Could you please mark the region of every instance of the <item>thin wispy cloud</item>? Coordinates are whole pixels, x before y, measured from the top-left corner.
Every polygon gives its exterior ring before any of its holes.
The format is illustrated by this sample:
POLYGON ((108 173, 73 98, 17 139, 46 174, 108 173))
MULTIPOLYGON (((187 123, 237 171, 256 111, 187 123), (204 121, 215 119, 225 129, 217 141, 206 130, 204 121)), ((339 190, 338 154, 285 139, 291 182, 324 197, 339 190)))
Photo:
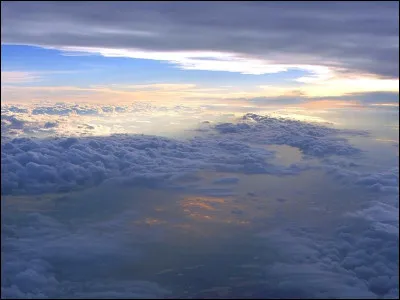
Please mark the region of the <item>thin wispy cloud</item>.
POLYGON ((1 71, 1 80, 2 84, 13 84, 26 83, 30 83, 36 81, 40 79, 40 77, 37 73, 33 72, 12 71, 1 71))

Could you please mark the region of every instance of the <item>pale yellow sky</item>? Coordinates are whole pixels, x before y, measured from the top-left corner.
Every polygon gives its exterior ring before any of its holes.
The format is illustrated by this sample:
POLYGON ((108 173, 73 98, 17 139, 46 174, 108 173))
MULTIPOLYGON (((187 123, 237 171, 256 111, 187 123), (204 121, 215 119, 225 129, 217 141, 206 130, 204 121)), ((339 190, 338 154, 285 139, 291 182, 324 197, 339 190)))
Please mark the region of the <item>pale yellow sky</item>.
MULTIPOLYGON (((1 95, 4 102, 11 103, 30 103, 44 100, 58 102, 70 102, 108 104, 119 104, 143 101, 156 102, 162 104, 174 104, 197 105, 201 103, 217 102, 232 105, 240 105, 244 106, 249 103, 245 100, 260 97, 300 97, 305 99, 315 97, 321 98, 338 97, 354 93, 383 92, 399 92, 399 79, 382 79, 364 76, 341 78, 337 76, 304 82, 294 87, 274 85, 262 85, 250 87, 234 87, 230 86, 210 87, 193 84, 180 84, 164 82, 149 84, 123 84, 100 85, 84 87, 68 86, 44 86, 31 83, 39 79, 42 74, 31 72, 12 72, 2 71, 2 78, 1 95)), ((317 106, 337 106, 353 104, 343 101, 324 101, 317 106)), ((276 100, 273 104, 280 104, 276 100)))

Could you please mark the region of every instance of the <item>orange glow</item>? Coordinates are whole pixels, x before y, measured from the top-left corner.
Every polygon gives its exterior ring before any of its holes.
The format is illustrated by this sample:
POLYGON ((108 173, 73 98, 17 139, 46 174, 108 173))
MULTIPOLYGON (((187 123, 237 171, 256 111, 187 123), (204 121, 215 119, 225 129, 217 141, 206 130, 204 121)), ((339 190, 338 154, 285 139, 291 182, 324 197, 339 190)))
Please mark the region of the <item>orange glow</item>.
POLYGON ((192 207, 198 207, 208 210, 214 210, 216 209, 208 204, 200 202, 187 202, 189 203, 185 203, 184 202, 183 207, 191 206, 192 207))
POLYGON ((216 203, 224 203, 226 202, 224 198, 213 197, 205 196, 188 196, 184 198, 183 201, 189 201, 193 202, 200 201, 216 203))
POLYGON ((228 224, 245 225, 250 224, 250 222, 245 220, 240 219, 243 218, 232 213, 232 210, 237 209, 243 210, 244 208, 239 206, 235 203, 233 203, 233 198, 225 198, 205 196, 187 196, 181 199, 181 203, 182 211, 190 218, 199 221, 208 221, 219 222, 228 224), (215 207, 210 204, 218 204, 220 205, 215 207))
POLYGON ((135 222, 135 224, 140 225, 148 225, 150 226, 155 225, 159 225, 167 223, 168 222, 159 219, 153 218, 147 218, 144 220, 140 220, 135 222))

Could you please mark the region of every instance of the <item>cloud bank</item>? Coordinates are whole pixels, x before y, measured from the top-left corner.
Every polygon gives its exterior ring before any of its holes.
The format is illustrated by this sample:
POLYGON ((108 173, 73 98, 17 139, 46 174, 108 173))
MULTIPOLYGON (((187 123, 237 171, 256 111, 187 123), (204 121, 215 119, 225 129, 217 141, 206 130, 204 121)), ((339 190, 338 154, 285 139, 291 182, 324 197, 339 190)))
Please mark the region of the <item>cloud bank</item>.
MULTIPOLYGON (((252 114, 246 114, 235 122, 221 123, 203 122, 199 136, 183 140, 144 135, 123 135, 58 138, 15 138, 2 135, 1 152, 2 165, 1 188, 2 194, 31 194, 73 190, 76 186, 85 187, 105 182, 137 186, 160 187, 200 170, 208 170, 220 172, 290 176, 311 168, 321 169, 349 188, 360 188, 366 200, 361 208, 337 217, 332 226, 333 232, 316 231, 288 222, 286 227, 258 235, 265 240, 265 251, 278 254, 270 264, 258 264, 265 277, 262 286, 262 297, 303 298, 329 297, 338 298, 398 298, 398 168, 378 171, 362 171, 357 160, 364 153, 343 137, 368 137, 366 131, 344 130, 295 120, 252 114), (315 165, 301 163, 284 166, 273 163, 274 153, 267 147, 271 144, 288 145, 299 149, 305 158, 323 163, 315 165)), ((138 261, 140 252, 134 241, 158 236, 151 232, 136 231, 132 240, 132 221, 137 219, 137 211, 118 213, 109 220, 101 220, 86 224, 72 222, 68 225, 56 217, 45 216, 39 213, 25 213, 17 225, 11 215, 2 215, 2 250, 8 257, 3 265, 2 298, 31 298, 72 296, 78 298, 110 297, 115 298, 164 298, 169 292, 152 282, 139 281, 135 279, 118 281, 106 279, 101 275, 110 268, 124 265, 128 261, 138 261), (85 284, 75 283, 80 280, 71 276, 72 269, 86 277, 85 284), (82 262, 94 264, 95 268, 84 269, 82 262), (61 277, 57 270, 68 270, 61 277)), ((198 194, 232 196, 231 185, 239 183, 239 178, 231 174, 211 182, 214 187, 193 187, 198 194)), ((7 107, 7 118, 2 120, 15 131, 31 126, 15 117, 26 113, 23 107, 7 107)), ((58 108, 54 110, 40 109, 38 115, 47 117, 65 113, 58 108)), ((118 115, 114 106, 108 106, 105 113, 118 115)), ((241 214, 241 210, 231 210, 232 214, 241 214)), ((58 126, 52 123, 47 125, 51 129, 58 126)), ((103 114, 104 110, 97 109, 97 114, 103 114)), ((130 111, 132 107, 127 106, 123 111, 130 111)), ((349 199, 337 199, 338 203, 349 199)))
POLYGON ((8 194, 17 191, 25 193, 35 193, 61 191, 66 191, 78 186, 82 187, 99 183, 109 179, 118 179, 128 183, 142 180, 165 179, 203 169, 251 174, 268 174, 285 175, 296 174, 307 167, 295 164, 285 167, 272 164, 274 153, 263 146, 270 144, 289 145, 300 149, 304 155, 311 157, 324 157, 332 155, 349 156, 361 154, 360 150, 349 144, 346 139, 337 134, 366 135, 366 132, 333 129, 328 127, 288 119, 259 116, 254 114, 248 114, 236 123, 204 124, 204 134, 186 140, 182 140, 142 135, 114 135, 106 137, 89 137, 49 138, 45 139, 4 137, 1 147, 2 151, 2 193, 8 194))

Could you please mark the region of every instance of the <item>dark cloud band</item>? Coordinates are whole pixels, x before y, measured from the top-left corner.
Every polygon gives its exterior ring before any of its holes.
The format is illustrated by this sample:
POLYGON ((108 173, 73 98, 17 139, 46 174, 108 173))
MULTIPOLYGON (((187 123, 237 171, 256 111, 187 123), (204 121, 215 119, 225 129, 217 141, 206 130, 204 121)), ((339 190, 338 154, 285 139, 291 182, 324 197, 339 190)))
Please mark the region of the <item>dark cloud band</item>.
POLYGON ((372 74, 388 78, 399 78, 399 37, 398 2, 300 2, 189 2, 114 2, 2 2, 2 44, 25 44, 59 48, 72 47, 126 49, 134 49, 163 52, 174 51, 212 51, 234 53, 243 56, 268 60, 275 64, 287 64, 320 65, 343 68, 347 72, 354 72, 372 74))

